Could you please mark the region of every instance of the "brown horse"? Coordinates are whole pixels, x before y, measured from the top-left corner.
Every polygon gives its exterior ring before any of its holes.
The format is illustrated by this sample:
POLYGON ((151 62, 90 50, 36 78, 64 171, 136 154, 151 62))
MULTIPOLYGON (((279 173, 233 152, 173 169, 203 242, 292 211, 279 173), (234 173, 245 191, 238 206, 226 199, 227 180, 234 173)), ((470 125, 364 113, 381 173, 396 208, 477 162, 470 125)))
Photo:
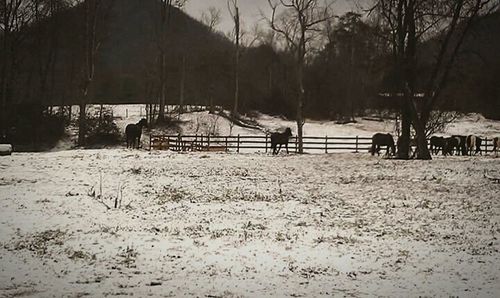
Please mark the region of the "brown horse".
POLYGON ((467 138, 466 136, 458 135, 453 135, 452 137, 457 139, 458 143, 458 145, 456 148, 457 155, 467 155, 467 138))
POLYGON ((142 129, 147 126, 147 121, 146 119, 142 119, 136 124, 130 124, 126 126, 125 134, 126 133, 127 148, 132 147, 130 148, 135 148, 139 149, 140 139, 141 139, 142 129))
POLYGON ((432 136, 430 139, 430 150, 432 154, 437 155, 439 151, 440 150, 444 150, 445 144, 446 144, 445 139, 446 138, 442 137, 432 136))
POLYGON ((471 157, 472 154, 474 149, 475 151, 475 153, 473 154, 477 155, 478 153, 482 155, 481 145, 482 143, 482 139, 479 137, 473 135, 469 135, 466 140, 467 152, 471 157))
POLYGON ((270 139, 271 137, 271 148, 273 151, 272 155, 277 155, 281 149, 282 145, 285 145, 287 153, 288 154, 289 153, 288 146, 289 139, 292 135, 291 129, 287 127, 283 133, 272 133, 270 139), (279 148, 276 146, 279 145, 279 148))
POLYGON ((376 133, 376 134, 372 136, 372 145, 369 151, 372 155, 373 156, 376 152, 380 157, 380 152, 381 146, 387 146, 387 150, 386 152, 386 156, 395 155, 396 152, 394 140, 393 136, 390 134, 376 133))
POLYGON ((495 137, 493 140, 493 152, 495 152, 495 155, 498 156, 498 153, 500 149, 500 139, 499 137, 495 137))
POLYGON ((443 155, 453 155, 454 151, 458 152, 456 153, 458 154, 460 147, 460 138, 454 137, 449 137, 444 139, 445 141, 445 143, 443 149, 443 155))

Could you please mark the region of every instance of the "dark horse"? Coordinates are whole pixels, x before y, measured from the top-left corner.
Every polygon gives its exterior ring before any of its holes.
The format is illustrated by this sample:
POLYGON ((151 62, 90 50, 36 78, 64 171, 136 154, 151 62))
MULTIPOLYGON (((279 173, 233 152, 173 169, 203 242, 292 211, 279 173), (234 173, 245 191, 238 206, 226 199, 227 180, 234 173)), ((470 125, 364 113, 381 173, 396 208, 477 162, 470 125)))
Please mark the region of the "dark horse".
POLYGON ((283 133, 272 133, 271 136, 271 148, 273 151, 273 155, 274 155, 278 154, 283 144, 284 145, 285 145, 287 153, 288 154, 289 153, 288 148, 288 143, 289 139, 292 135, 291 129, 287 127, 283 133), (279 143, 279 149, 277 146, 279 143))
POLYGON ((126 133, 127 148, 132 147, 130 148, 135 148, 139 149, 139 146, 143 127, 147 127, 147 121, 146 119, 142 119, 136 124, 130 124, 126 126, 125 134, 126 133))
POLYGON ((447 137, 449 138, 445 138, 445 143, 443 149, 443 155, 448 155, 452 156, 455 150, 456 150, 457 154, 460 152, 460 138, 458 137, 447 137))
POLYGON ((438 154, 439 150, 444 150, 444 149, 446 142, 444 137, 431 136, 433 137, 430 138, 430 150, 432 154, 438 154))
POLYGON ((370 150, 369 151, 372 155, 373 156, 376 152, 379 156, 380 154, 380 147, 383 146, 387 146, 386 156, 387 155, 394 155, 396 152, 394 140, 392 135, 390 134, 376 133, 372 138, 372 146, 370 150))

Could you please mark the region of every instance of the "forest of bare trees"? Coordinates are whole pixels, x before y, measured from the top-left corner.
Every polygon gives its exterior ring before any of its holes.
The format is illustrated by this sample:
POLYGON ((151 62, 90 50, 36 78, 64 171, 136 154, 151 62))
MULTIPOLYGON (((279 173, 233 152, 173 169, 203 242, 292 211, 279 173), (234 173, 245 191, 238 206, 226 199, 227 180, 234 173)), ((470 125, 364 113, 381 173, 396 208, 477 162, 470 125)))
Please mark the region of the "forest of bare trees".
POLYGON ((29 131, 24 142, 39 143, 52 128, 76 119, 68 119, 72 105, 79 105, 79 144, 84 145, 86 134, 86 105, 108 103, 148 103, 149 115, 157 115, 157 123, 166 123, 171 112, 166 109, 169 104, 177 104, 181 113, 185 104, 206 105, 213 114, 217 105, 232 112, 233 116, 253 110, 282 115, 296 120, 299 138, 306 118, 327 119, 348 122, 369 110, 391 109, 402 114, 402 136, 399 146, 399 158, 408 159, 409 139, 413 133, 419 142, 418 158, 426 159, 430 156, 424 142, 428 135, 430 118, 434 110, 483 111, 487 116, 500 118, 498 110, 500 91, 493 78, 499 75, 500 67, 497 55, 500 46, 497 37, 500 26, 499 1, 487 0, 434 1, 412 0, 372 0, 364 9, 339 15, 332 5, 334 1, 300 0, 267 1, 272 13, 263 16, 268 22, 253 32, 244 31, 238 1, 232 0, 226 3, 235 29, 230 37, 218 32, 221 13, 215 7, 204 13, 199 22, 182 11, 187 1, 161 0, 134 1, 92 0, 2 0, 0 11, 0 94, 1 100, 0 127, 3 139, 20 131, 29 131), (250 45, 243 42, 243 37, 253 40, 250 45))

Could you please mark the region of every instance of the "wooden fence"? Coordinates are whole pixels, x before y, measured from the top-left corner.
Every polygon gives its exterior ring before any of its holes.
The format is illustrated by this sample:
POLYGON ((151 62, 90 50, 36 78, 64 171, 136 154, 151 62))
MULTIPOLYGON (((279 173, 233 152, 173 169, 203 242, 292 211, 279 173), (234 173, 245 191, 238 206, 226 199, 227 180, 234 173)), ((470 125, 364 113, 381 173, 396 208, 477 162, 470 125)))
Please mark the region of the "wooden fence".
MULTIPOLYGON (((156 150, 191 151, 234 151, 236 152, 261 150, 267 152, 271 150, 270 135, 252 136, 243 135, 231 136, 217 136, 195 135, 152 135, 150 138, 149 150, 156 150)), ((371 137, 331 137, 327 136, 323 137, 305 136, 303 139, 303 144, 304 152, 329 153, 336 151, 353 151, 351 152, 367 151, 371 146, 371 137)), ((298 141, 296 136, 290 138, 288 147, 291 152, 298 152, 298 141)), ((283 145, 282 150, 286 150, 283 145)))
MULTIPOLYGON (((150 135, 149 150, 195 151, 227 152, 228 151, 242 152, 257 151, 261 150, 267 152, 271 150, 270 135, 250 136, 245 135, 229 136, 189 135, 150 135)), ((371 137, 362 137, 358 136, 352 137, 334 137, 326 136, 322 137, 312 136, 303 136, 303 143, 304 152, 309 153, 357 152, 368 152, 371 146, 371 137)), ((484 138, 482 145, 483 155, 493 151, 493 139, 484 138)), ((292 152, 298 152, 298 145, 297 136, 292 136, 289 141, 289 150, 292 152)), ((282 150, 286 150, 283 145, 282 150)))

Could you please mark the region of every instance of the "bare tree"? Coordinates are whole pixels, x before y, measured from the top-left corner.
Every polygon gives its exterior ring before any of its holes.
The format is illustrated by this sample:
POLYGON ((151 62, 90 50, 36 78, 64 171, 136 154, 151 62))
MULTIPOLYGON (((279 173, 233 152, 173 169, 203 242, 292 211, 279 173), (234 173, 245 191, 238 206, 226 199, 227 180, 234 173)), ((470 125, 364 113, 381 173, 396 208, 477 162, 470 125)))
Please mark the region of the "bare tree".
POLYGON ((234 102, 232 112, 233 117, 238 117, 239 93, 239 78, 240 44, 241 36, 240 17, 240 13, 238 4, 238 0, 228 0, 228 9, 234 23, 235 52, 234 73, 235 88, 234 92, 234 102))
POLYGON ((409 159, 408 155, 410 143, 410 131, 412 125, 416 133, 418 153, 417 158, 422 159, 432 159, 427 147, 426 132, 431 114, 448 79, 461 46, 474 21, 482 14, 496 8, 498 4, 491 0, 459 0, 437 1, 413 0, 377 0, 372 10, 378 11, 384 24, 389 28, 390 35, 389 39, 392 46, 394 65, 394 72, 399 79, 395 84, 396 92, 403 92, 404 98, 402 113, 402 133, 398 148, 398 157, 402 159, 409 159), (438 36, 442 37, 437 56, 426 84, 423 88, 424 95, 420 103, 416 102, 414 94, 418 93, 417 62, 417 47, 424 41, 438 36))
MULTIPOLYGON (((207 26, 210 34, 215 32, 216 26, 220 23, 221 17, 221 11, 214 7, 210 7, 207 12, 203 12, 201 17, 201 21, 207 26)), ((207 56, 206 62, 208 65, 208 76, 210 80, 209 95, 208 93, 209 99, 209 113, 215 113, 214 97, 213 90, 214 92, 213 71, 213 64, 207 56)))
POLYGON ((221 18, 221 11, 215 7, 211 6, 212 7, 209 7, 207 12, 202 12, 201 18, 201 22, 208 27, 210 32, 214 32, 216 27, 219 25, 221 18))
POLYGON ((103 0, 85 0, 83 3, 84 18, 83 47, 84 45, 83 58, 83 63, 81 71, 82 75, 80 88, 79 121, 78 145, 82 146, 85 145, 85 137, 87 130, 86 111, 86 107, 88 100, 89 92, 95 75, 96 57, 102 41, 102 32, 106 16, 110 10, 113 3, 112 1, 105 4, 103 0))
POLYGON ((1 0, 0 5, 0 52, 1 56, 0 63, 0 95, 1 99, 0 114, 0 139, 5 136, 8 128, 7 120, 10 108, 9 104, 10 100, 15 73, 16 73, 18 49, 23 39, 24 35, 22 34, 23 30, 32 21, 32 15, 30 12, 30 2, 23 0, 1 0))
POLYGON ((303 127, 305 123, 305 118, 303 114, 303 109, 305 97, 304 76, 304 71, 306 64, 306 59, 311 50, 311 45, 318 36, 318 34, 321 30, 321 24, 333 17, 331 10, 332 1, 326 1, 321 5, 319 0, 281 0, 278 2, 271 0, 267 0, 272 10, 272 15, 269 21, 270 27, 285 40, 287 47, 295 56, 295 69, 296 83, 298 91, 297 102, 297 112, 296 117, 298 141, 298 153, 303 154, 303 127), (282 10, 279 17, 277 16, 278 10, 282 10))
POLYGON ((165 114, 166 101, 167 89, 167 67, 166 62, 168 34, 168 28, 170 24, 172 9, 174 7, 180 8, 184 7, 188 0, 160 0, 160 17, 159 28, 157 31, 157 38, 159 54, 160 75, 159 76, 160 83, 159 106, 159 111, 157 121, 158 123, 162 123, 166 121, 165 114))

